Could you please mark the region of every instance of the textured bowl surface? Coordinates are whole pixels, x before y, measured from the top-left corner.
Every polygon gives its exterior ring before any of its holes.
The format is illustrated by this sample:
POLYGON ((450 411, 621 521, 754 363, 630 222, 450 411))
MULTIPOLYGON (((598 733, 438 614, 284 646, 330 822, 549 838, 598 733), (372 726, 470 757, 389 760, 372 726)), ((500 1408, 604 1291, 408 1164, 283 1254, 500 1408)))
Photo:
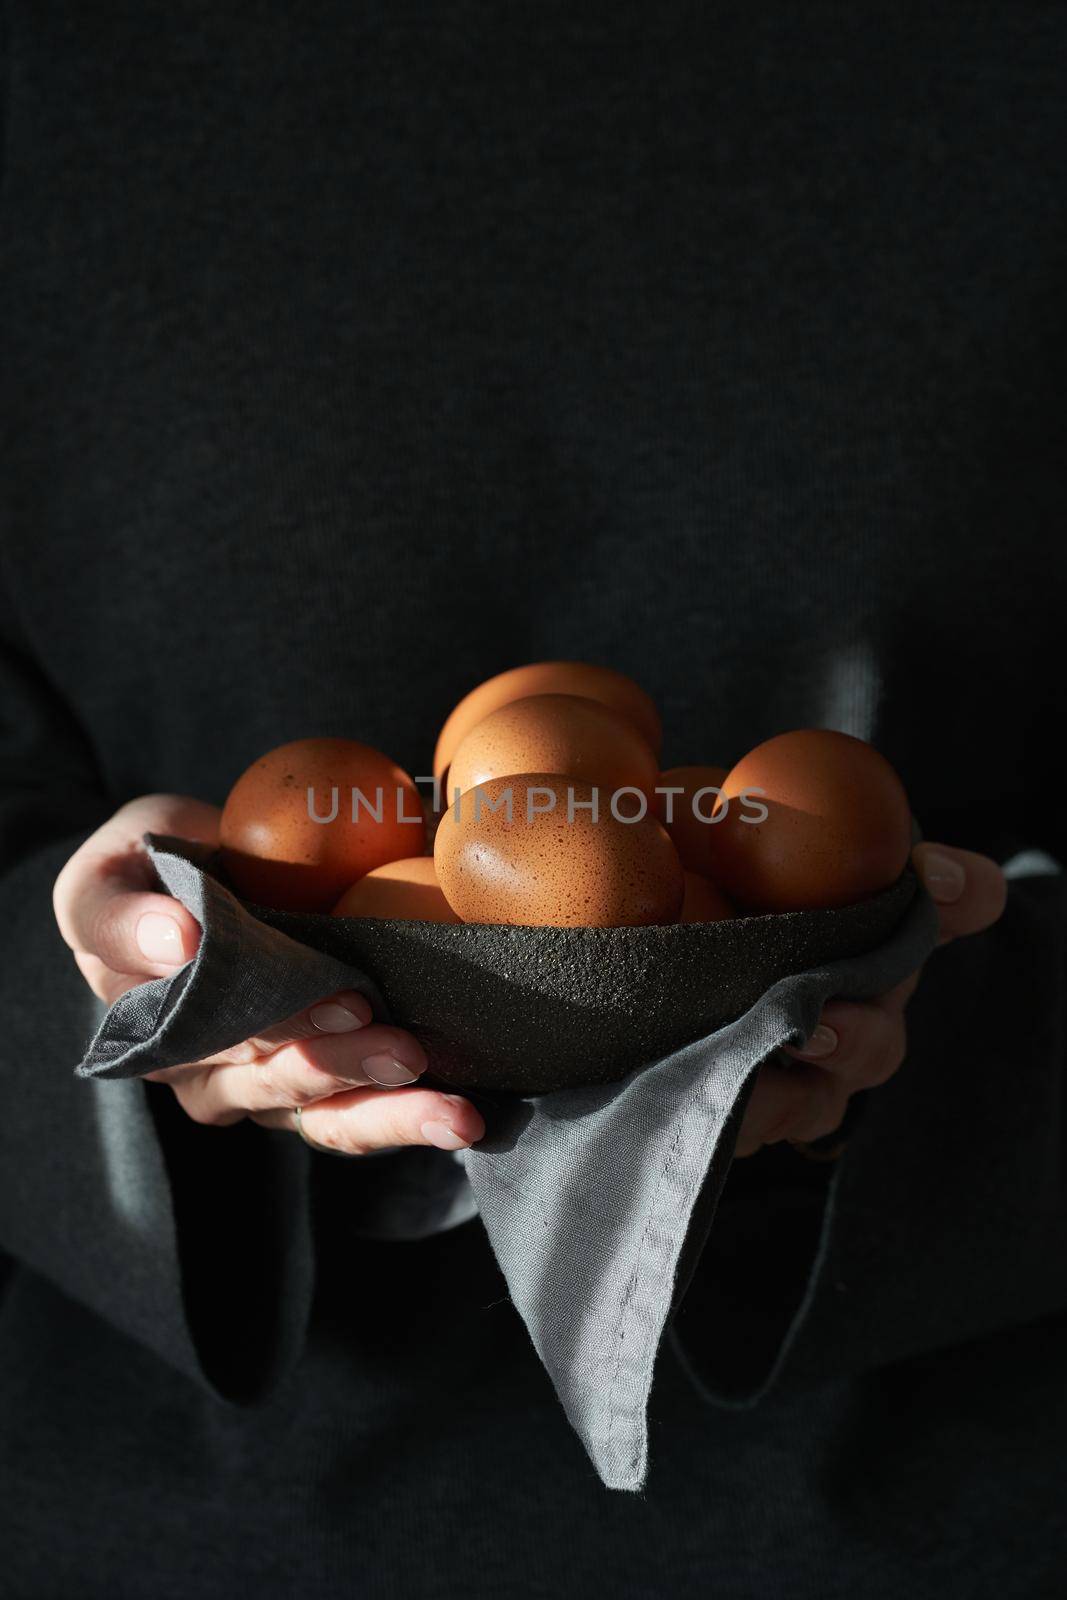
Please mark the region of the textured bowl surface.
POLYGON ((915 893, 916 880, 910 867, 892 887, 872 898, 846 908, 733 919, 717 923, 623 928, 556 928, 439 924, 384 920, 292 916, 256 910, 273 925, 368 972, 379 985, 396 1023, 417 1033, 429 1052, 433 1076, 455 1087, 533 1093, 615 1080, 738 1018, 782 977, 868 952, 884 942, 899 923, 915 893))

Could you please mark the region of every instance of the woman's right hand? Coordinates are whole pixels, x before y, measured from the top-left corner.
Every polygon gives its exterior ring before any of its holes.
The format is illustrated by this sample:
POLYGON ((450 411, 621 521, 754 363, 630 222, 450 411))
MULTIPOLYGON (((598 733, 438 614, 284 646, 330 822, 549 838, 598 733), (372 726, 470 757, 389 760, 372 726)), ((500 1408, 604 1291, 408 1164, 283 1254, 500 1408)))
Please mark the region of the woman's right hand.
MULTIPOLYGON (((144 1075, 170 1086, 185 1111, 198 1123, 223 1127, 247 1117, 264 1126, 297 1131, 297 1107, 304 1137, 327 1150, 353 1155, 418 1143, 449 1150, 468 1147, 485 1134, 483 1118, 463 1096, 412 1086, 428 1064, 419 1040, 404 1030, 374 1022, 369 1001, 352 990, 321 998, 310 1008, 215 1056, 144 1075)), ((201 934, 200 926, 180 902, 155 890, 153 870, 141 839, 148 831, 217 845, 219 809, 189 797, 151 794, 126 804, 77 850, 59 873, 53 893, 58 926, 92 992, 110 1005, 125 991, 151 978, 169 975, 195 955, 201 934)))

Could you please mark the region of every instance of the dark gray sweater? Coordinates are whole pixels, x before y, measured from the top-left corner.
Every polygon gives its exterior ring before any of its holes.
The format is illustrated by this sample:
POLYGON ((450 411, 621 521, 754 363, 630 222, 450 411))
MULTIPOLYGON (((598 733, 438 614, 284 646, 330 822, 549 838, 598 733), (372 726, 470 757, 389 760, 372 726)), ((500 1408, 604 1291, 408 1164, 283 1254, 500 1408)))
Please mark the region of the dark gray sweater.
POLYGON ((0 1312, 0 1593, 15 1597, 454 1596, 787 1597, 1057 1596, 1063 1593, 1067 1208, 1064 1197, 1065 933, 1062 778, 1064 200, 1066 17, 1058 5, 721 7, 232 5, 36 0, 7 8, 0 232, 3 825, 0 1230, 7 1270, 0 1312), (359 1164, 310 1160, 317 1203, 296 1258, 280 1259, 278 1134, 195 1128, 160 1087, 72 1079, 96 1010, 52 924, 49 888, 71 849, 124 799, 162 789, 216 799, 263 749, 315 731, 355 736, 425 772, 437 725, 462 691, 505 665, 555 655, 603 660, 639 678, 663 706, 668 762, 728 762, 773 731, 820 722, 873 738, 903 773, 925 834, 1007 857, 1038 849, 995 930, 935 954, 911 1009, 911 1056, 896 1080, 867 1098, 822 1232, 823 1174, 780 1150, 737 1165, 677 1324, 678 1343, 705 1376, 699 1393, 672 1346, 652 1392, 652 1473, 641 1498, 600 1487, 509 1304, 478 1221, 415 1244, 359 1240, 345 1222, 360 1202, 359 1164))

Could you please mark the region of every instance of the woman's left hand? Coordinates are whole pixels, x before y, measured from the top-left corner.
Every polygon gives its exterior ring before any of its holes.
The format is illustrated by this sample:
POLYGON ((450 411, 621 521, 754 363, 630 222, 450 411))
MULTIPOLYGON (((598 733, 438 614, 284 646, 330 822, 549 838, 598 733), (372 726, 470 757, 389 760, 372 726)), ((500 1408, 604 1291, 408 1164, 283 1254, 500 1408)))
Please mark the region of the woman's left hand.
MULTIPOLYGON (((785 1047, 793 1063, 772 1059, 762 1066, 744 1116, 735 1155, 749 1156, 765 1145, 785 1140, 805 1143, 833 1132, 840 1126, 851 1094, 883 1083, 900 1068, 906 1053, 905 1008, 921 977, 920 968, 883 996, 863 1002, 833 1000, 824 1007, 817 1027, 802 1047, 785 1047)), ((980 932, 996 922, 1005 908, 1007 885, 1000 867, 986 856, 940 844, 922 843, 913 850, 913 863, 939 910, 941 942, 980 932)))

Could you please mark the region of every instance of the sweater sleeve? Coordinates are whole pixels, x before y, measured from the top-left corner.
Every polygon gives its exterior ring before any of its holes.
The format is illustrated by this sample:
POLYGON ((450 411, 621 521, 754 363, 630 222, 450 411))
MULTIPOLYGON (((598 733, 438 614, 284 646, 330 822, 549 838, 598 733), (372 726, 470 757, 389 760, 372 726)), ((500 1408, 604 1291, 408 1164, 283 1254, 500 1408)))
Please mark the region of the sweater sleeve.
POLYGON ((735 1165, 726 1183, 714 1228, 673 1326, 673 1344, 708 1399, 731 1406, 751 1406, 775 1383, 819 1381, 864 1372, 921 1353, 960 1344, 1017 1324, 1060 1313, 1067 1307, 1067 1192, 1064 1151, 1067 882, 1044 851, 1027 851, 1007 865, 1011 889, 1004 918, 984 934, 947 944, 932 955, 909 1009, 909 1058, 891 1082, 862 1096, 844 1152, 837 1162, 809 1163, 778 1147, 735 1165))
POLYGON ((32 656, 8 602, 0 620, 0 907, 6 942, 0 981, 5 1026, 0 1041, 0 1247, 14 1259, 14 1271, 32 1269, 191 1376, 233 1400, 251 1399, 288 1365, 298 1351, 310 1298, 311 1259, 307 1188, 308 1153, 297 1140, 247 1124, 217 1130, 192 1124, 164 1085, 76 1080, 73 1071, 102 1013, 58 933, 50 899, 55 876, 71 853, 126 797, 107 793, 87 738, 32 656))

